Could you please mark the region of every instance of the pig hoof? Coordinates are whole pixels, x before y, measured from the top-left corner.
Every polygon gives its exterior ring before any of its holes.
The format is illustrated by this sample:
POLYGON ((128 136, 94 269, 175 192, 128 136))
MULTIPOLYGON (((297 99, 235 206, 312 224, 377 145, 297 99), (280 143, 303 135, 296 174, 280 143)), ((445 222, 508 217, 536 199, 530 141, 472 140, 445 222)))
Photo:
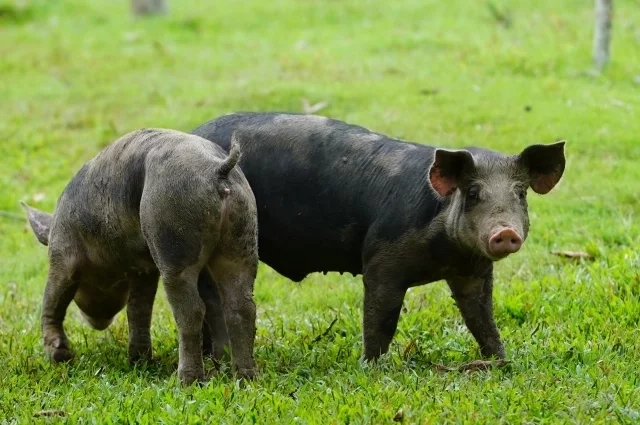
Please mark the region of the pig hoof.
POLYGON ((137 347, 129 347, 129 363, 132 364, 142 361, 152 361, 152 348, 149 346, 139 346, 137 347))
POLYGON ((203 346, 202 351, 203 357, 208 358, 214 358, 215 356, 213 348, 208 346, 203 346))
POLYGON ((215 348, 213 352, 210 356, 211 359, 218 363, 227 362, 231 360, 231 358, 227 349, 221 349, 215 348))
POLYGON ((250 380, 254 380, 258 376, 257 372, 255 368, 239 368, 237 369, 236 370, 236 375, 241 379, 250 380))
POLYGON ((183 385, 188 386, 195 383, 203 382, 205 378, 204 371, 192 371, 179 370, 178 375, 180 380, 183 385))
POLYGON ((152 360, 152 355, 150 351, 148 352, 143 352, 145 353, 140 352, 132 353, 129 354, 129 363, 133 365, 133 364, 141 362, 151 362, 152 360))
POLYGON ((51 360, 55 363, 60 363, 67 362, 72 360, 73 356, 72 352, 68 349, 64 347, 60 348, 51 348, 49 353, 51 360))

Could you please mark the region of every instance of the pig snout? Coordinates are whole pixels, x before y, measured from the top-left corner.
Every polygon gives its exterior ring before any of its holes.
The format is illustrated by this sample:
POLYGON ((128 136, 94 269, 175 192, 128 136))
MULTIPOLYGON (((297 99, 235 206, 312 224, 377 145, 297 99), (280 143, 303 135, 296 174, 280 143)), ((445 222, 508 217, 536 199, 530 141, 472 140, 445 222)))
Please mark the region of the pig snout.
POLYGON ((502 258, 516 252, 521 248, 523 241, 520 235, 515 230, 508 228, 504 228, 494 233, 490 238, 488 248, 490 254, 495 257, 502 258))

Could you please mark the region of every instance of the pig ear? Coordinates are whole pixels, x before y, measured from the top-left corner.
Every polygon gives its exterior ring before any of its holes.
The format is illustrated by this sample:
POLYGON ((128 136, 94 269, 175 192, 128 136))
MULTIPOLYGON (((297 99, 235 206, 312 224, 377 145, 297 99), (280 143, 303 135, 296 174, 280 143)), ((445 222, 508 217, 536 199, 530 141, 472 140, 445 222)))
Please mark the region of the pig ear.
POLYGON ((537 144, 525 148, 519 156, 518 161, 525 167, 530 177, 530 186, 537 194, 545 194, 551 191, 556 185, 562 177, 565 167, 566 162, 564 152, 565 141, 561 141, 556 143, 547 145, 537 144))
POLYGON ((25 203, 21 201, 21 204, 25 210, 30 225, 36 237, 41 244, 47 246, 49 242, 49 235, 52 216, 46 213, 29 206, 25 203))
POLYGON ((464 174, 470 172, 475 166, 475 162, 471 153, 466 150, 454 150, 436 149, 434 156, 434 161, 430 168, 429 177, 432 188, 441 196, 445 197, 454 193, 457 188, 461 183, 464 174))

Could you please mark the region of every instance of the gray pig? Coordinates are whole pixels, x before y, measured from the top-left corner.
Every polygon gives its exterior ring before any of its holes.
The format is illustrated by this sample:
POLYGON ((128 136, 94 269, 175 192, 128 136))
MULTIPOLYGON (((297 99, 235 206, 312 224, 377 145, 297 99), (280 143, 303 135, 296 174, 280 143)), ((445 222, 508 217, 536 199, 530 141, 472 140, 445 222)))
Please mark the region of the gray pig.
POLYGON ((242 172, 235 166, 241 154, 235 139, 228 158, 222 149, 199 137, 165 129, 144 129, 127 134, 102 151, 79 171, 63 191, 53 216, 24 205, 30 224, 38 240, 49 247, 50 265, 43 303, 41 324, 45 348, 54 363, 72 359, 69 342, 62 326, 68 305, 73 299, 89 324, 98 331, 107 328, 117 313, 126 305, 129 325, 129 359, 151 358, 150 320, 160 275, 179 330, 179 378, 185 385, 204 378, 202 347, 202 332, 205 316, 221 314, 206 308, 198 290, 198 276, 204 269, 213 276, 222 299, 224 317, 228 330, 235 371, 241 377, 253 377, 256 372, 253 350, 255 335, 255 305, 253 299, 253 287, 258 265, 257 242, 257 216, 255 198, 242 172))

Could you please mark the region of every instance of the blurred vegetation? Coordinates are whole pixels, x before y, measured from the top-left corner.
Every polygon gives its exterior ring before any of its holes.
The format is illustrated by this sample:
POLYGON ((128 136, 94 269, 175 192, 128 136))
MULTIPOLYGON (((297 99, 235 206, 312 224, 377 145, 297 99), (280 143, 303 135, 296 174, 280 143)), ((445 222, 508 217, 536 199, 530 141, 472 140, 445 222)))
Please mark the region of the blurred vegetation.
POLYGON ((91 423, 382 423, 401 418, 406 423, 580 423, 635 422, 639 421, 640 311, 639 243, 640 177, 640 10, 636 1, 616 1, 611 64, 602 75, 591 74, 593 1, 484 1, 374 0, 171 1, 167 17, 133 20, 128 2, 64 0, 0 1, 0 262, 0 423, 31 423, 37 413, 48 408, 63 416, 43 420, 91 423), (521 253, 497 264, 495 312, 512 363, 504 369, 468 374, 438 372, 436 364, 456 365, 478 358, 479 352, 442 282, 410 290, 390 354, 376 365, 360 364, 362 279, 332 274, 311 276, 300 284, 291 283, 263 265, 256 283, 258 314, 257 358, 262 376, 255 382, 240 385, 228 377, 226 367, 205 386, 182 389, 176 384, 177 332, 163 293, 157 299, 153 327, 156 362, 132 368, 126 362, 127 327, 124 312, 106 332, 94 332, 81 322, 75 305, 69 310, 67 328, 78 358, 69 366, 52 367, 43 355, 38 316, 47 268, 46 254, 20 218, 19 199, 51 212, 62 189, 80 166, 117 137, 139 127, 165 127, 188 131, 206 120, 235 110, 301 111, 319 104, 320 113, 401 138, 450 147, 478 145, 514 153, 531 143, 567 139, 568 168, 560 185, 550 196, 530 196, 531 234, 521 253), (550 254, 555 249, 583 250, 595 256, 594 261, 569 261, 550 254), (313 342, 337 318, 327 336, 313 342))

